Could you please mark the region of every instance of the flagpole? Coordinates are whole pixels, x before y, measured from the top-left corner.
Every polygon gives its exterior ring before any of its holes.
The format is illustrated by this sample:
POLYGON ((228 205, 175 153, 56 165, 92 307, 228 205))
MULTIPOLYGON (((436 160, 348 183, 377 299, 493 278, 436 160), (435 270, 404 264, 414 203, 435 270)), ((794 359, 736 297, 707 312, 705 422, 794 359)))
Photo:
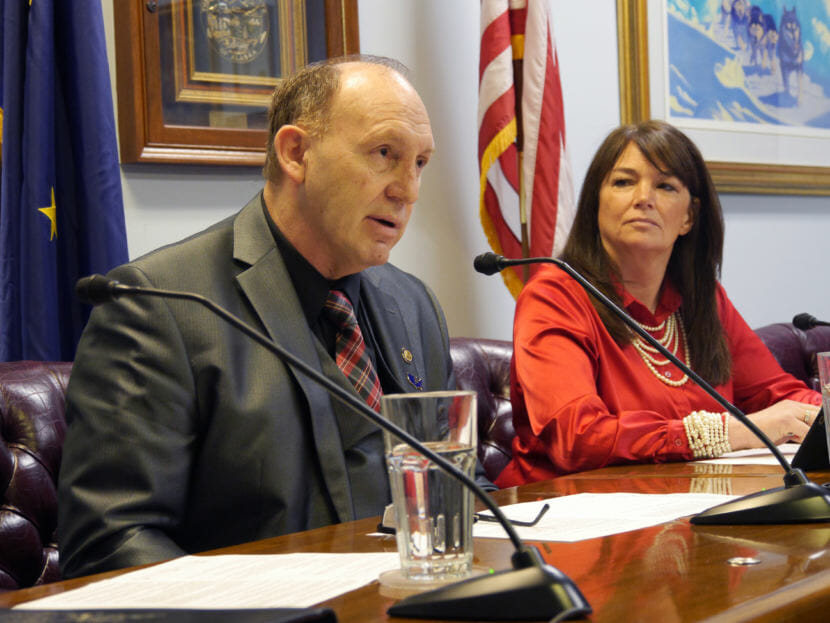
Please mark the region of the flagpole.
MULTIPOLYGON (((516 144, 518 159, 519 193, 519 211, 522 257, 526 258, 530 257, 526 202, 525 193, 525 177, 523 173, 523 142, 524 138, 522 116, 522 88, 523 66, 523 50, 519 51, 514 48, 513 52, 514 56, 513 65, 515 101, 516 127, 517 125, 516 144)), ((523 283, 528 282, 530 269, 528 265, 523 265, 523 283)))
MULTIPOLYGON (((565 237, 573 219, 572 178, 565 148, 564 106, 551 24, 549 0, 481 0, 481 41, 479 71, 479 130, 478 139, 479 173, 479 213, 484 232, 493 251, 506 257, 523 258, 540 255, 551 255, 557 250, 556 241, 565 237)), ((516 268, 502 272, 504 282, 513 298, 518 297, 532 270, 526 267, 524 273, 516 268)))

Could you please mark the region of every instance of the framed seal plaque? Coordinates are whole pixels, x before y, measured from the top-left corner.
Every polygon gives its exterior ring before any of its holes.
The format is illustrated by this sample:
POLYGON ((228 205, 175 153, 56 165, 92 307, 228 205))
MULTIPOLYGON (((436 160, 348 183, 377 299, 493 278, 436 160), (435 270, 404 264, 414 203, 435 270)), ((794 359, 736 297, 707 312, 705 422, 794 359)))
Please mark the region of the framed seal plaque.
POLYGON ((121 159, 122 163, 147 162, 262 166, 267 138, 267 108, 271 92, 281 77, 310 62, 359 51, 356 0, 121 0, 114 5, 117 92, 121 159))

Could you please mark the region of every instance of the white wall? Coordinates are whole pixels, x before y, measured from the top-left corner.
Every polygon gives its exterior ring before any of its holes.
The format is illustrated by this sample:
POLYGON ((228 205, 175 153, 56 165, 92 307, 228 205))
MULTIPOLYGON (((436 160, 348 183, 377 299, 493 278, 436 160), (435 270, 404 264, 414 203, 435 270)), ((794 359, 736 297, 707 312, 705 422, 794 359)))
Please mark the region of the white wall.
POLYGON ((788 321, 796 314, 805 311, 830 322, 830 279, 821 275, 822 266, 830 264, 830 246, 825 238, 830 232, 830 197, 805 197, 726 195, 722 199, 726 219, 726 238, 722 280, 731 298, 751 326, 755 327, 773 322, 788 321))
MULTIPOLYGON (((478 66, 479 0, 359 0, 360 51, 396 57, 408 66, 430 114, 438 150, 425 173, 418 203, 406 236, 393 252, 393 262, 424 279, 436 292, 445 309, 452 335, 510 339, 514 302, 499 278, 477 275, 472 268, 472 257, 488 249, 478 217, 478 184, 476 111, 478 66)), ((830 320, 830 295, 817 271, 830 257, 822 235, 830 230, 830 198, 727 195, 722 197, 727 226, 723 280, 727 290, 752 327, 788 319, 804 310, 830 320)), ((554 11, 554 25, 562 77, 568 142, 575 179, 580 183, 593 152, 606 133, 619 122, 615 0, 550 0, 554 11)), ((174 241, 236 211, 262 185, 258 169, 234 168, 130 165, 121 168, 131 258, 165 243, 174 241)), ((105 3, 105 20, 110 41, 110 59, 114 59, 112 42, 112 0, 105 3)))

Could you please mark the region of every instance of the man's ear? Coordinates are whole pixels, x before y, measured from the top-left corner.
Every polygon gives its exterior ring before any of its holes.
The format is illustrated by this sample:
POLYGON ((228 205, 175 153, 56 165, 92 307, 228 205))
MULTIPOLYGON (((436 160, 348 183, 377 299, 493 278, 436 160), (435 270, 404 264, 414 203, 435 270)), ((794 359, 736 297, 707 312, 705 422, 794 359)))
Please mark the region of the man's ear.
POLYGON ((305 153, 310 143, 310 137, 307 131, 295 125, 283 125, 277 132, 274 138, 275 155, 281 169, 286 176, 298 184, 304 181, 306 168, 305 153))

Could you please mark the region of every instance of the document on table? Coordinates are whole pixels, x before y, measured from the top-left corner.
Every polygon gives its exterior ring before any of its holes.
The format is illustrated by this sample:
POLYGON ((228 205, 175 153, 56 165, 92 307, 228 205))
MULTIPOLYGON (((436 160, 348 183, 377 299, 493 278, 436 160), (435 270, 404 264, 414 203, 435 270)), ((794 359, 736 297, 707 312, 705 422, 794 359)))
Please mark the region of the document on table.
MULTIPOLYGON (((698 461, 695 462, 715 464, 730 464, 781 465, 768 448, 756 448, 758 449, 741 450, 727 453, 717 458, 698 461)), ((792 461, 801 444, 791 443, 786 443, 778 446, 778 448, 788 461, 792 461)))
MULTIPOLYGON (((667 494, 609 493, 582 493, 538 501, 509 505, 500 508, 510 520, 532 521, 546 502, 551 507, 534 527, 515 526, 519 536, 524 540, 571 542, 634 530, 664 523, 682 517, 694 514, 738 497, 729 495, 685 493, 667 494)), ((473 526, 473 537, 492 538, 508 538, 500 524, 478 521, 473 526)))
POLYGON ((400 567, 400 556, 396 553, 318 554, 189 556, 89 584, 83 587, 16 606, 20 609, 128 609, 137 608, 228 609, 308 607, 372 582, 383 572, 400 567))

